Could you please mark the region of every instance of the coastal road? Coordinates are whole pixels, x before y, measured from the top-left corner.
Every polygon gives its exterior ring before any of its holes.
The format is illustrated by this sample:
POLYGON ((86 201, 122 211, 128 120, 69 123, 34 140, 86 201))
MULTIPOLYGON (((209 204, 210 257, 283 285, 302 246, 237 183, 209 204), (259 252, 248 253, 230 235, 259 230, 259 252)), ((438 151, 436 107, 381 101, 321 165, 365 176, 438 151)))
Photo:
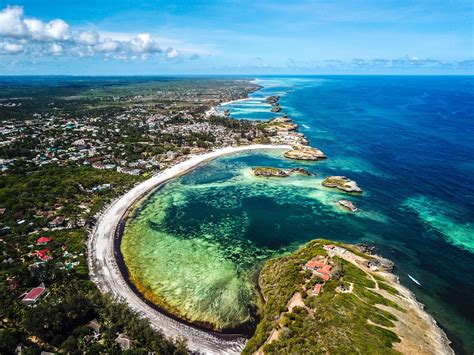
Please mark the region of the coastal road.
POLYGON ((166 336, 174 338, 185 338, 190 350, 202 353, 213 354, 237 354, 241 352, 247 340, 241 336, 221 335, 192 327, 169 317, 148 305, 128 285, 118 266, 115 256, 115 245, 114 240, 117 228, 128 209, 132 206, 143 196, 161 184, 192 169, 202 163, 220 156, 233 153, 259 149, 291 149, 291 147, 283 145, 278 146, 270 145, 250 145, 252 146, 232 147, 222 148, 205 154, 193 156, 189 159, 173 166, 139 184, 122 196, 112 202, 106 210, 100 216, 94 229, 91 233, 88 240, 88 261, 91 280, 95 282, 101 291, 110 294, 127 303, 131 309, 149 321, 151 326, 162 331, 166 336))

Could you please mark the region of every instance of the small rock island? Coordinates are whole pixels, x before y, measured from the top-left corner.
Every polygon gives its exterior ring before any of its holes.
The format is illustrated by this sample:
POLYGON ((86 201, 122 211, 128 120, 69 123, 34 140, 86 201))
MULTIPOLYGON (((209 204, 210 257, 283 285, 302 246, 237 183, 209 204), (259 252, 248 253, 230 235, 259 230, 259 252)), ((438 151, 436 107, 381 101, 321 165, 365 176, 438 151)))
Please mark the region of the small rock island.
POLYGON ((320 150, 316 148, 300 145, 302 146, 296 146, 291 150, 284 153, 284 157, 289 159, 309 161, 316 161, 321 160, 327 158, 325 154, 320 150))
POLYGON ((362 193, 363 191, 357 184, 355 181, 351 180, 344 176, 329 176, 321 183, 325 187, 332 188, 336 188, 344 192, 353 193, 362 193))
POLYGON ((265 99, 265 102, 273 106, 275 106, 279 104, 280 96, 274 95, 276 96, 270 96, 265 99))
POLYGON ((355 204, 351 201, 344 199, 342 199, 338 201, 338 204, 343 207, 353 212, 357 212, 358 210, 358 209, 355 204))
POLYGON ((283 169, 272 167, 253 167, 252 170, 255 176, 262 177, 287 177, 295 173, 308 176, 311 175, 306 169, 301 168, 283 169))

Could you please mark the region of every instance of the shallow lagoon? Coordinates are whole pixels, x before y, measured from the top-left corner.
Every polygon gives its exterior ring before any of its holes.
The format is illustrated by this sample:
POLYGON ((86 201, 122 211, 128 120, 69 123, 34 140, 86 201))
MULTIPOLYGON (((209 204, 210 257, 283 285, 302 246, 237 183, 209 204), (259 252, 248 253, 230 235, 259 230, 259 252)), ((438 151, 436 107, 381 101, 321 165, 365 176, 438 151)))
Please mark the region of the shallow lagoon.
POLYGON ((229 326, 252 318, 257 299, 252 281, 260 261, 293 248, 305 241, 319 236, 351 242, 366 241, 376 245, 379 252, 395 261, 401 281, 412 290, 447 331, 458 351, 471 352, 474 348, 474 306, 472 297, 474 293, 473 214, 474 189, 469 177, 474 174, 473 140, 474 127, 472 78, 352 77, 326 77, 322 78, 266 78, 261 82, 266 88, 252 95, 258 99, 227 106, 239 118, 269 118, 275 115, 261 111, 257 100, 272 94, 284 94, 281 101, 284 112, 289 113, 314 145, 322 149, 330 158, 324 162, 301 164, 282 159, 275 153, 255 153, 221 158, 167 184, 144 202, 126 228, 122 248, 130 271, 147 288, 191 319, 229 326), (365 191, 364 196, 352 198, 362 210, 356 215, 345 213, 333 204, 340 194, 320 187, 321 178, 330 174, 343 174, 355 179, 365 191), (249 169, 255 165, 304 166, 316 174, 310 177, 296 176, 285 179, 256 179, 249 169), (409 279, 408 274, 416 278, 422 286, 418 286, 409 279))

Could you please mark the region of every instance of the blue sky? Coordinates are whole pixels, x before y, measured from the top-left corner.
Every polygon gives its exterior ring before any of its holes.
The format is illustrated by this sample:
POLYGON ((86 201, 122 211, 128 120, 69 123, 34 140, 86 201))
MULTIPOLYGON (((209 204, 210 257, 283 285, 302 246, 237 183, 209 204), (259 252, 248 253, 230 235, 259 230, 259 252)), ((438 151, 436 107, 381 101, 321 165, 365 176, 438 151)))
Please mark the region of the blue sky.
POLYGON ((102 0, 62 1, 54 0, 0 1, 0 74, 90 74, 94 75, 123 74, 343 74, 347 73, 426 74, 434 73, 457 74, 473 73, 474 61, 474 1, 307 1, 177 1, 102 0))

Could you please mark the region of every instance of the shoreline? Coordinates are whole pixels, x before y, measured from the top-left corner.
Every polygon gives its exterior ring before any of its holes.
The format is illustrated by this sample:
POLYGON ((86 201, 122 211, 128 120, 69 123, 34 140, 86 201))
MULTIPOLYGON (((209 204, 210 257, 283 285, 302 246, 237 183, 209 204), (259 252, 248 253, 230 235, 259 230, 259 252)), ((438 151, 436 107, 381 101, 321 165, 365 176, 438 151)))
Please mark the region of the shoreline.
MULTIPOLYGON (((219 115, 223 116, 223 114, 218 112, 218 108, 224 106, 230 105, 234 103, 248 101, 249 101, 255 98, 253 98, 248 96, 247 97, 239 99, 222 102, 216 105, 205 111, 204 115, 206 116, 204 117, 209 117, 213 115, 219 115)), ((253 93, 262 89, 264 87, 260 87, 255 90, 249 93, 249 94, 253 93)))
MULTIPOLYGON (((363 262, 363 258, 354 253, 355 245, 347 243, 339 243, 348 249, 350 253, 346 253, 339 256, 370 275, 378 276, 399 292, 399 295, 394 296, 382 289, 376 287, 376 291, 399 305, 404 305, 405 312, 398 312, 385 306, 380 305, 376 305, 376 307, 387 310, 395 314, 398 319, 395 322, 395 332, 401 337, 401 342, 395 344, 394 349, 404 353, 411 353, 418 350, 420 353, 437 354, 455 354, 450 345, 451 343, 445 332, 431 314, 425 310, 425 305, 419 301, 413 291, 400 283, 399 278, 393 271, 381 271, 374 272, 368 268, 362 266, 363 262), (404 325, 410 323, 419 325, 409 329, 404 325), (424 325, 425 329, 419 329, 423 327, 424 325)), ((385 258, 377 254, 365 254, 365 257, 373 258, 379 260, 385 258)))
POLYGON ((143 197, 171 179, 186 173, 204 163, 221 156, 246 151, 272 149, 292 149, 286 145, 258 145, 220 148, 204 154, 191 156, 186 160, 170 167, 133 187, 130 191, 112 201, 97 219, 96 225, 90 234, 87 243, 90 278, 97 286, 101 292, 110 294, 118 299, 127 303, 131 309, 150 322, 151 326, 162 331, 164 335, 174 338, 186 338, 190 350, 208 353, 240 353, 248 339, 244 335, 219 333, 199 328, 150 305, 131 288, 124 275, 117 260, 116 244, 121 242, 116 232, 123 227, 122 222, 132 207, 143 197))
MULTIPOLYGON (((366 289, 381 296, 396 306, 375 302, 370 306, 375 312, 379 310, 392 314, 395 318, 392 325, 384 325, 378 322, 374 322, 367 318, 367 323, 395 333, 399 339, 392 342, 391 348, 403 354, 436 354, 451 355, 455 353, 445 332, 431 315, 425 311, 423 304, 417 300, 415 294, 405 286, 401 284, 398 277, 394 274, 392 269, 383 266, 373 268, 366 262, 370 260, 388 261, 384 257, 377 254, 367 253, 358 249, 357 245, 318 238, 305 243, 288 256, 279 256, 269 260, 270 266, 266 264, 258 280, 258 285, 262 292, 265 303, 270 302, 270 309, 279 309, 279 320, 275 323, 276 316, 265 304, 263 318, 266 323, 257 336, 250 339, 250 349, 245 350, 262 355, 264 346, 278 340, 279 334, 285 326, 281 321, 283 314, 292 312, 291 303, 296 299, 300 299, 295 305, 302 307, 308 311, 308 316, 314 319, 314 314, 322 304, 307 303, 300 298, 303 292, 310 292, 311 288, 305 288, 304 283, 298 283, 298 288, 291 291, 293 295, 290 299, 284 298, 286 307, 280 308, 283 304, 275 303, 277 299, 270 289, 279 289, 278 278, 268 282, 268 275, 273 273, 275 269, 282 270, 275 267, 274 263, 285 263, 288 258, 293 258, 288 265, 296 261, 301 264, 302 269, 315 271, 303 265, 321 255, 314 251, 308 255, 307 251, 318 245, 323 246, 327 253, 324 257, 324 263, 336 257, 344 260, 364 273, 366 278, 374 283, 370 287, 353 279, 345 282, 343 274, 342 281, 324 280, 328 282, 350 285, 342 291, 329 287, 330 292, 351 293, 356 290, 366 289), (330 245, 334 247, 330 249, 325 248, 330 245), (305 258, 300 257, 304 254, 305 258)), ((323 303, 321 311, 328 312, 328 305, 323 303)), ((330 296, 333 302, 336 298, 335 294, 330 296)), ((283 285, 289 282, 284 278, 283 285)), ((346 314, 342 310, 339 316, 346 314)), ((321 302, 327 302, 328 298, 321 302)), ((312 293, 309 297, 316 295, 312 293)))

